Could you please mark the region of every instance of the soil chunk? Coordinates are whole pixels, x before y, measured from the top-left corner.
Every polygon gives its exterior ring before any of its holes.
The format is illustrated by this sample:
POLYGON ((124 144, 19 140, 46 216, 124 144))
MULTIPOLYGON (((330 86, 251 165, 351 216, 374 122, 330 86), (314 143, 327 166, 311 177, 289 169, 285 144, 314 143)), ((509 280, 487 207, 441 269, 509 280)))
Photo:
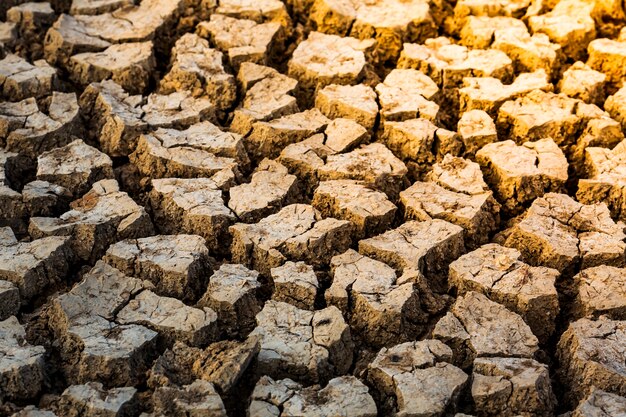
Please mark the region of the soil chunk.
POLYGON ((2 354, 0 361, 0 381, 2 388, 0 392, 0 397, 4 401, 16 401, 32 399, 40 393, 44 380, 45 365, 44 358, 45 350, 43 346, 34 346, 25 341, 26 331, 14 315, 0 322, 0 350, 2 354))
POLYGON ((433 337, 449 345, 454 350, 454 362, 464 369, 471 367, 477 358, 492 357, 533 358, 538 350, 538 340, 527 325, 518 314, 514 313, 503 306, 490 300, 484 295, 474 292, 469 292, 457 298, 451 309, 436 325, 433 331, 433 337))
POLYGON ((314 305, 320 284, 313 268, 303 262, 296 262, 288 261, 284 265, 271 269, 271 276, 274 287, 274 291, 272 295, 272 299, 288 303, 293 305, 301 309, 314 310, 314 305))
POLYGON ((314 312, 301 309, 286 303, 269 300, 257 317, 257 326, 251 334, 260 337, 261 349, 258 356, 257 372, 277 378, 288 377, 312 383, 328 380, 332 374, 342 374, 347 372, 352 363, 353 347, 350 329, 344 320, 339 309, 333 306, 314 312))
POLYGON ((305 388, 300 384, 290 379, 276 380, 264 375, 256 385, 252 394, 252 399, 248 412, 250 416, 268 416, 285 417, 303 415, 318 417, 341 414, 354 417, 372 417, 377 415, 376 404, 368 391, 368 387, 356 378, 352 376, 345 376, 332 379, 322 388, 319 384, 305 388))
POLYGON ((478 249, 463 256, 450 264, 449 277, 449 285, 457 290, 459 295, 472 291, 479 292, 499 303, 521 316, 540 340, 545 342, 555 329, 555 324, 559 311, 558 294, 555 287, 555 282, 559 276, 558 271, 543 267, 532 267, 520 260, 521 254, 515 249, 503 247, 497 244, 486 244, 478 249))
POLYGON ((57 218, 51 217, 32 217, 30 221, 29 232, 36 239, 51 236, 71 236, 69 243, 75 254, 81 259, 94 262, 102 256, 110 244, 125 238, 133 238, 145 236, 152 234, 154 229, 152 222, 145 209, 130 198, 127 193, 120 191, 116 180, 102 180, 95 183, 89 192, 79 199, 74 201, 69 205, 71 209, 57 218))
POLYGON ((451 349, 439 341, 433 339, 415 342, 408 342, 380 350, 374 360, 368 365, 368 380, 375 385, 382 395, 395 398, 397 413, 405 415, 426 415, 441 416, 445 414, 447 410, 454 410, 469 379, 462 370, 451 364, 452 356, 451 349))
POLYGON ((592 393, 594 388, 622 396, 626 395, 626 374, 622 360, 625 340, 625 321, 614 321, 602 316, 596 321, 584 318, 570 324, 569 328, 564 332, 558 344, 557 355, 560 364, 559 373, 561 380, 567 387, 566 399, 574 404, 592 393))

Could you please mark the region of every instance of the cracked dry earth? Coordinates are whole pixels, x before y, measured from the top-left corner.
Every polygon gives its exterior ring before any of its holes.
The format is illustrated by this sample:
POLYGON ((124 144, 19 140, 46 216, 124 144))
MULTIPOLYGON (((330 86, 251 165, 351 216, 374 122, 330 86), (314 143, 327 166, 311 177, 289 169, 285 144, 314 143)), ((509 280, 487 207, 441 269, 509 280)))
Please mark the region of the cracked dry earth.
POLYGON ((0 416, 33 417, 463 417, 626 417, 626 12, 620 0, 53 0, 47 2, 0 0, 0 416))

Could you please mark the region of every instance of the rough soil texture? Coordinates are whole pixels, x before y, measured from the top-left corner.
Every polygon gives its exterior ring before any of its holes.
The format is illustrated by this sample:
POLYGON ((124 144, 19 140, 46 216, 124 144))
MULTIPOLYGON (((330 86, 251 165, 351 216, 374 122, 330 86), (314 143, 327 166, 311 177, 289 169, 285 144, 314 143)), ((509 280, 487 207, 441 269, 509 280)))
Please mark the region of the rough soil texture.
POLYGON ((626 5, 615 0, 0 0, 0 417, 626 417, 626 5))

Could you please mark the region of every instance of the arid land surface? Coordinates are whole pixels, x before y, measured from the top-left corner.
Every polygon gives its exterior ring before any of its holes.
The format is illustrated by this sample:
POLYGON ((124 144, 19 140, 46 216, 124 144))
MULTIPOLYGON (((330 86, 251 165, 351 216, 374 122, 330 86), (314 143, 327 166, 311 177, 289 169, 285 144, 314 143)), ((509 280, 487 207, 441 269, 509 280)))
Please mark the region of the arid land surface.
POLYGON ((626 417, 626 14, 621 0, 54 0, 47 2, 0 0, 0 416, 35 417, 360 417, 511 416, 626 417))

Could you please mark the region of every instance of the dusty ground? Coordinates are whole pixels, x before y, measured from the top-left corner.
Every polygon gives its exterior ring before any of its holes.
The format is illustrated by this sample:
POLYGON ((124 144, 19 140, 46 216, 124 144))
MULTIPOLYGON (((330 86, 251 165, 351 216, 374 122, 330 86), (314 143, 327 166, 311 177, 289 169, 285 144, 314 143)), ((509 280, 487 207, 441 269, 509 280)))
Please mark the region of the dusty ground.
POLYGON ((626 13, 620 0, 52 0, 48 3, 0 0, 0 415, 28 417, 237 416, 261 417, 504 416, 626 417, 626 231, 626 13))

